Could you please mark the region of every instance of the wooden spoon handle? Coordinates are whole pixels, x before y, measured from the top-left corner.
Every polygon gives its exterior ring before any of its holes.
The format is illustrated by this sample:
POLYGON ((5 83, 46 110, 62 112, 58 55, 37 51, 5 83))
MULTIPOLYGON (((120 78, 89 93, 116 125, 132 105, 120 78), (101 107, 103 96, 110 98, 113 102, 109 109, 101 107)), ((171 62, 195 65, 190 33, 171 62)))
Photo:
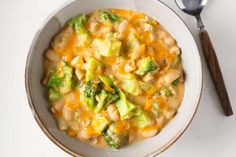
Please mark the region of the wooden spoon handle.
POLYGON ((203 49, 204 54, 206 62, 210 71, 215 87, 223 109, 226 116, 229 116, 233 114, 233 113, 230 102, 225 85, 222 74, 215 51, 210 39, 207 31, 205 30, 201 30, 200 34, 200 38, 203 49))

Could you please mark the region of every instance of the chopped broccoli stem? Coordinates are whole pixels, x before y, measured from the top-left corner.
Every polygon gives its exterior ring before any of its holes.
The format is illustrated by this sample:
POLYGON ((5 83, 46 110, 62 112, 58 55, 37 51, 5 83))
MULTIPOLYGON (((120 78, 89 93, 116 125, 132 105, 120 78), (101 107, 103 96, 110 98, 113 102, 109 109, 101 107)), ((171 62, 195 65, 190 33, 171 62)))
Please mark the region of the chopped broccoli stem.
POLYGON ((135 72, 136 74, 141 76, 146 75, 146 74, 155 70, 158 69, 158 65, 156 61, 152 58, 150 57, 145 57, 147 58, 142 58, 139 63, 138 66, 138 70, 135 72))
POLYGON ((120 98, 116 103, 116 105, 120 114, 121 118, 121 120, 128 119, 132 117, 134 113, 132 112, 135 110, 136 106, 127 100, 126 96, 119 88, 119 94, 120 98))
POLYGON ((151 118, 146 111, 142 110, 139 106, 135 111, 133 119, 135 120, 135 123, 138 128, 142 128, 147 126, 151 124, 152 123, 152 119, 151 118))
POLYGON ((53 89, 51 87, 48 91, 48 97, 50 101, 54 101, 58 100, 61 96, 62 95, 53 89))
POLYGON ((92 80, 97 78, 96 73, 97 68, 100 66, 101 66, 99 61, 92 57, 87 61, 86 66, 86 72, 87 70, 86 75, 86 82, 88 82, 92 80))
POLYGON ((141 94, 142 92, 141 87, 140 89, 139 83, 135 77, 134 75, 131 75, 130 79, 126 79, 123 81, 124 89, 124 90, 130 94, 135 95, 133 96, 137 96, 141 94))

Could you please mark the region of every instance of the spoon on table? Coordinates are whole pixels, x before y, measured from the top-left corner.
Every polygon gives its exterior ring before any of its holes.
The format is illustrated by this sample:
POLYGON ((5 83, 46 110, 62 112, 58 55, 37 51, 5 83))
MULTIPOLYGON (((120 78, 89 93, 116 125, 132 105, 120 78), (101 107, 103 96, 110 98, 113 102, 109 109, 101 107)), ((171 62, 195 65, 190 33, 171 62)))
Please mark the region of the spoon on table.
POLYGON ((197 23, 197 27, 200 29, 199 34, 205 58, 207 64, 212 77, 220 102, 226 116, 229 116, 233 114, 233 113, 230 102, 225 85, 218 61, 215 51, 210 39, 207 31, 205 30, 204 25, 201 19, 200 14, 207 2, 207 0, 175 0, 176 3, 179 8, 183 11, 188 14, 196 17, 197 23))

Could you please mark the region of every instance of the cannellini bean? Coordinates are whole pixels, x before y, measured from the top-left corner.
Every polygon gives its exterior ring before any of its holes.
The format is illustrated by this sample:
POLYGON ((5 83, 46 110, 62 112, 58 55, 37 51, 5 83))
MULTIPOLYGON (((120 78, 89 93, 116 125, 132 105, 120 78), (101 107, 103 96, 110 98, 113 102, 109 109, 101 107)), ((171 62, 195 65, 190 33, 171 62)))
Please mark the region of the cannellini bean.
POLYGON ((129 23, 128 22, 127 20, 123 20, 120 24, 118 28, 118 31, 121 33, 125 32, 127 28, 129 23))
POLYGON ((86 128, 82 130, 81 131, 78 135, 80 139, 81 138, 87 140, 91 138, 92 136, 92 135, 88 133, 87 129, 86 128))
POLYGON ((135 62, 133 60, 129 60, 125 65, 124 68, 125 73, 126 72, 130 72, 135 70, 136 69, 135 62))
POLYGON ((148 74, 144 76, 143 81, 149 83, 153 81, 154 79, 154 78, 153 74, 149 73, 148 74))
POLYGON ((175 40, 171 37, 169 37, 165 39, 164 42, 165 43, 167 47, 171 47, 172 46, 175 44, 175 40))
POLYGON ((64 106, 62 111, 63 117, 66 121, 68 121, 72 120, 73 116, 73 111, 65 105, 64 106))
POLYGON ((94 145, 97 144, 98 140, 97 138, 92 138, 89 140, 90 144, 94 145))
POLYGON ((63 107, 64 104, 61 102, 57 102, 52 105, 53 107, 52 108, 56 111, 61 111, 63 107))
POLYGON ((142 132, 142 136, 148 138, 148 137, 152 137, 156 135, 158 133, 158 129, 153 129, 149 130, 145 130, 142 132))
POLYGON ((169 120, 174 117, 174 116, 176 112, 175 110, 168 110, 164 113, 166 118, 168 120, 169 120))
POLYGON ((128 23, 129 24, 127 20, 123 20, 120 24, 118 28, 119 36, 118 34, 119 39, 123 39, 125 35, 125 33, 128 27, 128 23))
POLYGON ((98 31, 101 25, 97 22, 94 21, 90 23, 90 31, 93 32, 98 31))
POLYGON ((143 30, 146 32, 151 32, 153 30, 153 26, 147 23, 143 24, 143 30))
POLYGON ((52 43, 52 47, 57 51, 60 51, 60 53, 63 49, 64 51, 64 49, 70 41, 71 38, 74 33, 74 29, 71 27, 69 26, 67 27, 58 34, 54 39, 52 43))
POLYGON ((167 37, 167 33, 164 31, 160 31, 159 30, 158 35, 160 39, 165 39, 167 37))
POLYGON ((83 121, 81 122, 83 123, 81 123, 83 127, 85 127, 89 125, 91 121, 89 120, 91 119, 87 119, 83 121))
POLYGON ((164 115, 160 115, 160 116, 156 118, 156 124, 159 126, 163 126, 165 121, 165 119, 164 115))
POLYGON ((174 96, 176 95, 176 90, 171 86, 170 85, 169 89, 174 96))
POLYGON ((59 130, 66 130, 67 128, 67 123, 63 118, 59 118, 58 120, 57 118, 57 122, 59 130))
POLYGON ((49 49, 49 50, 46 51, 45 54, 48 59, 53 62, 59 62, 60 60, 60 56, 54 52, 54 51, 49 49))
POLYGON ((179 55, 180 53, 180 48, 176 46, 174 46, 170 49, 170 53, 175 53, 173 54, 179 55))
POLYGON ((120 119, 120 117, 119 113, 117 109, 114 105, 110 105, 107 107, 107 111, 109 115, 112 120, 116 121, 120 119))
POLYGON ((75 72, 76 75, 79 80, 81 80, 85 75, 84 71, 79 69, 76 69, 75 72))
POLYGON ((181 74, 180 71, 172 69, 173 70, 169 70, 163 77, 164 81, 168 84, 172 83, 174 81, 179 78, 181 74))

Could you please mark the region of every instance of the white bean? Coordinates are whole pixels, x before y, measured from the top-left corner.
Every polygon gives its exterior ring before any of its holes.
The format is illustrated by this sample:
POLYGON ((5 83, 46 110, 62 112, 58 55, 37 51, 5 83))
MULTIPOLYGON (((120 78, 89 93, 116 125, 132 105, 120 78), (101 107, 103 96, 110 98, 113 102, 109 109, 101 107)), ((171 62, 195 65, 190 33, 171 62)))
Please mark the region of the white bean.
POLYGON ((68 121, 72 120, 73 116, 73 111, 65 105, 64 105, 62 113, 63 114, 63 118, 67 121, 68 121))
POLYGON ((59 130, 66 130, 67 129, 67 125, 66 121, 62 118, 58 118, 60 119, 57 119, 57 122, 59 130))
POLYGON ((176 112, 175 110, 168 110, 164 113, 166 118, 166 119, 171 120, 169 119, 173 118, 176 112))
POLYGON ((57 54, 52 50, 48 49, 45 53, 46 56, 50 61, 55 62, 59 62, 60 60, 60 56, 57 54))
POLYGON ((179 78, 181 74, 180 71, 172 69, 168 71, 163 77, 164 81, 168 84, 172 83, 174 81, 179 78))
POLYGON ((81 131, 78 135, 78 137, 86 140, 90 139, 92 136, 92 135, 88 133, 87 129, 86 128, 82 130, 81 131))
POLYGON ((171 47, 172 46, 175 44, 175 40, 171 37, 169 37, 165 39, 164 42, 165 43, 167 47, 171 47))
POLYGON ((118 35, 120 39, 123 39, 126 31, 128 27, 128 23, 129 24, 127 20, 123 20, 120 24, 118 28, 119 35, 118 35))
POLYGON ((114 105, 110 105, 107 107, 107 111, 109 115, 112 120, 116 121, 120 119, 120 117, 119 113, 117 109, 114 105))
POLYGON ((76 75, 79 80, 81 80, 85 75, 84 71, 80 70, 81 69, 76 69, 75 72, 76 75))
POLYGON ((127 62, 124 67, 124 71, 127 72, 131 72, 135 70, 136 69, 135 62, 132 60, 131 60, 127 62))
POLYGON ((142 132, 142 136, 147 138, 155 136, 158 132, 158 129, 154 129, 150 130, 145 130, 142 132))
POLYGON ((154 79, 154 78, 153 74, 149 73, 148 74, 144 76, 143 81, 149 83, 153 81, 154 79))
POLYGON ((173 54, 179 55, 180 53, 180 48, 176 46, 174 46, 170 49, 170 53, 175 53, 173 54))

